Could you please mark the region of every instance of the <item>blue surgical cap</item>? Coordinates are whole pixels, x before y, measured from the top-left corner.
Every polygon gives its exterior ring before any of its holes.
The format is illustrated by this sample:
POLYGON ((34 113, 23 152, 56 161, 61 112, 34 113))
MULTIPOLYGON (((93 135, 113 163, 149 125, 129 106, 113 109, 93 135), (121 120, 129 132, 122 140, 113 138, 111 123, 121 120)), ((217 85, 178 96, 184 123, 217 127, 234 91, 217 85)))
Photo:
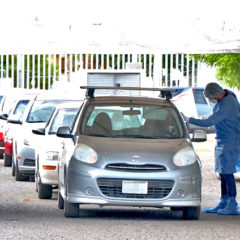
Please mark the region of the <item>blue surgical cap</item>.
POLYGON ((205 97, 208 98, 213 99, 218 97, 224 90, 220 85, 214 82, 210 82, 212 83, 208 83, 205 88, 204 93, 205 97))

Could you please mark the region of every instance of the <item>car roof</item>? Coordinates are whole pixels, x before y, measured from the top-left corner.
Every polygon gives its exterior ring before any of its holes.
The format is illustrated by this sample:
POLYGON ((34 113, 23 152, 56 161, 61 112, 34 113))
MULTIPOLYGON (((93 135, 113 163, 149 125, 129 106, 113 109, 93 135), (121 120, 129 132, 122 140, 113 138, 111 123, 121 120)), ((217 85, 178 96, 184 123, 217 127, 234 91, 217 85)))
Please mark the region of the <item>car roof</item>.
POLYGON ((36 97, 36 101, 41 100, 83 100, 85 96, 81 90, 79 88, 78 91, 67 91, 53 90, 49 90, 43 93, 41 93, 36 97))
POLYGON ((80 108, 81 104, 82 106, 83 101, 81 100, 77 101, 74 101, 64 102, 58 105, 57 105, 56 109, 71 108, 80 108))

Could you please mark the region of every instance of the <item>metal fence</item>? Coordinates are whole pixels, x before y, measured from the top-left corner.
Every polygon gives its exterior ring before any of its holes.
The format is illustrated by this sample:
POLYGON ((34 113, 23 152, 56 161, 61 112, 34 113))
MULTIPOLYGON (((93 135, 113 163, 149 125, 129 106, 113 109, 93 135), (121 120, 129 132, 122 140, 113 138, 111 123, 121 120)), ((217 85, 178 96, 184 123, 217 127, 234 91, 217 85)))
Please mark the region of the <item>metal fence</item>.
POLYGON ((110 54, 88 53, 66 53, 64 54, 12 54, 8 55, 4 54, 0 55, 0 87, 9 86, 16 88, 37 89, 50 89, 54 82, 59 81, 66 81, 71 82, 72 78, 78 78, 82 72, 90 70, 100 71, 103 70, 123 70, 134 67, 143 69, 145 77, 152 81, 155 87, 180 85, 189 86, 197 86, 198 64, 187 54, 136 54, 110 54))

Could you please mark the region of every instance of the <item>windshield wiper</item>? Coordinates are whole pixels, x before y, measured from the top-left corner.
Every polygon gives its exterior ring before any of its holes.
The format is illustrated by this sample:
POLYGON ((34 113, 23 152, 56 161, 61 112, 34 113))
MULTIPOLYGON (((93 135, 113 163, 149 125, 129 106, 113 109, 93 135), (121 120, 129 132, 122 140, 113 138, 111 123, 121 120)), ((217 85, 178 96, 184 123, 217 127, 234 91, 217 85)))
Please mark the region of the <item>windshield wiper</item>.
POLYGON ((45 121, 26 121, 29 123, 45 123, 45 121))
POLYGON ((108 136, 101 134, 87 134, 87 136, 101 137, 110 137, 112 136, 108 136))
POLYGON ((151 139, 158 139, 155 137, 141 135, 125 135, 121 137, 130 138, 138 138, 151 139))

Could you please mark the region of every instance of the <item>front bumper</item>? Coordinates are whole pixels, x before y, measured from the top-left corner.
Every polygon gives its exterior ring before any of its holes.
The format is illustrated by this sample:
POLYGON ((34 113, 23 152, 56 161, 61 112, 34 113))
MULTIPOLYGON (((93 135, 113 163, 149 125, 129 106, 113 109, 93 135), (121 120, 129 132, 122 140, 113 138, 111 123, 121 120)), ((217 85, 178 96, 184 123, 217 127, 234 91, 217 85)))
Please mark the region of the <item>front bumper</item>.
POLYGON ((39 172, 41 180, 42 183, 44 184, 53 185, 57 185, 58 183, 58 161, 49 161, 43 160, 45 161, 40 160, 39 163, 39 172), (48 169, 50 168, 48 167, 53 168, 53 170, 45 170, 47 169, 43 167, 47 167, 48 169))
POLYGON ((99 169, 87 166, 78 167, 74 166, 68 168, 66 178, 66 186, 67 194, 64 195, 64 191, 61 187, 61 193, 67 201, 74 203, 87 204, 110 205, 138 206, 155 207, 183 207, 200 206, 201 202, 201 173, 199 165, 197 163, 190 166, 176 169, 172 171, 154 172, 129 172, 99 169), (149 186, 146 194, 132 193, 128 194, 122 193, 123 191, 122 185, 124 180, 128 180, 138 182, 140 181, 147 182, 149 186), (150 189, 152 182, 156 183, 157 188, 150 189), (106 183, 100 184, 99 179, 107 179, 106 183), (173 185, 169 185, 170 181, 173 185), (160 195, 155 193, 160 192, 160 195), (114 185, 116 181, 118 184, 114 185), (120 181, 122 184, 118 185, 120 181))
POLYGON ((17 157, 19 172, 24 175, 28 175, 31 176, 35 174, 35 151, 34 149, 27 146, 25 146, 20 149, 20 150, 17 157))

